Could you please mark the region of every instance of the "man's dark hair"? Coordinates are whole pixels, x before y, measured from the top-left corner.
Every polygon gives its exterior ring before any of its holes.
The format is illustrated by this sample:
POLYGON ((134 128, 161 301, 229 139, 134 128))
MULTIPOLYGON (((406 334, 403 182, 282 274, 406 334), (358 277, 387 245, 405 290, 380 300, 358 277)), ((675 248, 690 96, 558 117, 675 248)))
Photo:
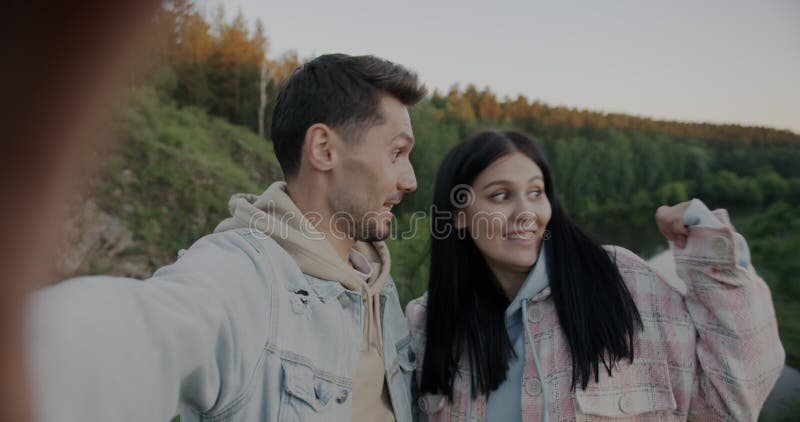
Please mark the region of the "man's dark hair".
POLYGON ((427 89, 419 82, 416 74, 402 66, 371 55, 353 56, 342 54, 327 54, 318 57, 296 69, 283 84, 276 100, 271 129, 275 152, 285 177, 293 177, 299 169, 304 138, 309 127, 317 123, 323 123, 330 126, 347 141, 358 141, 366 129, 381 122, 383 118, 379 109, 380 97, 384 94, 392 96, 407 106, 414 105, 426 95, 427 89))

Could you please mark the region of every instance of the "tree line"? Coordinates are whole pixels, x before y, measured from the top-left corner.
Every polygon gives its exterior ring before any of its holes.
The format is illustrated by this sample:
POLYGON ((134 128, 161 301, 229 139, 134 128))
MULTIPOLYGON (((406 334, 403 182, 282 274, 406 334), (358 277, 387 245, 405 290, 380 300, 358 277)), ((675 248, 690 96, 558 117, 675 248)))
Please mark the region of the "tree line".
MULTIPOLYGON (((430 184, 444 152, 458 141, 479 129, 489 127, 514 128, 539 138, 553 165, 559 189, 569 210, 580 216, 610 208, 650 206, 700 196, 717 206, 757 207, 781 200, 800 203, 800 137, 797 133, 767 128, 660 121, 634 116, 551 106, 525 97, 499 99, 490 89, 455 85, 446 93, 435 92, 412 111, 418 143, 413 156, 421 188, 399 211, 422 211, 431 199, 430 184)), ((271 59, 264 23, 256 19, 252 30, 241 12, 229 20, 220 6, 209 20, 191 0, 168 0, 157 16, 147 77, 160 93, 180 106, 192 106, 246 127, 268 138, 273 101, 281 84, 294 68, 304 62, 294 51, 271 59)))

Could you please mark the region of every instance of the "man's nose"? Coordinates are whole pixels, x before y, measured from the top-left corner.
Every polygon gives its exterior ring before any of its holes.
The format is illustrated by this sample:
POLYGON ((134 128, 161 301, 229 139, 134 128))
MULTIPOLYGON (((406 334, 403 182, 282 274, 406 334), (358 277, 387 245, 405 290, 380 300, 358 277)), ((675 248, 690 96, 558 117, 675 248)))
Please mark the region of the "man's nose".
POLYGON ((398 190, 410 193, 410 192, 414 192, 417 188, 417 182, 413 168, 409 163, 407 170, 402 174, 398 180, 398 190))

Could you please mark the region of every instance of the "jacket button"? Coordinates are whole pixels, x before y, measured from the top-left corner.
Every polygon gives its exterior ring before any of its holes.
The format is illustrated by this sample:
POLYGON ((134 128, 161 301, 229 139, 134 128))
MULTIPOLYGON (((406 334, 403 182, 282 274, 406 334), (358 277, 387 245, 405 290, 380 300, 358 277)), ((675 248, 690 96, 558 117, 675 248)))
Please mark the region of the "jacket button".
POLYGON ((728 254, 730 249, 728 240, 724 237, 720 236, 715 236, 710 239, 710 248, 713 253, 719 256, 724 256, 728 254))
POLYGON ((543 312, 540 307, 532 307, 528 309, 528 320, 531 322, 537 323, 541 321, 543 317, 543 312))
POLYGON ((630 414, 635 412, 635 405, 633 397, 629 394, 625 394, 620 397, 619 402, 619 407, 622 412, 626 414, 630 414))
POLYGON ((421 411, 429 414, 434 413, 438 411, 444 407, 445 401, 445 397, 441 395, 426 395, 418 399, 418 404, 421 411))
POLYGON ((542 392, 542 384, 537 378, 531 378, 526 381, 525 386, 525 390, 528 395, 533 396, 539 396, 542 392))
POLYGON ((340 391, 336 398, 336 402, 340 404, 345 402, 347 400, 348 396, 349 395, 347 390, 344 389, 340 391))

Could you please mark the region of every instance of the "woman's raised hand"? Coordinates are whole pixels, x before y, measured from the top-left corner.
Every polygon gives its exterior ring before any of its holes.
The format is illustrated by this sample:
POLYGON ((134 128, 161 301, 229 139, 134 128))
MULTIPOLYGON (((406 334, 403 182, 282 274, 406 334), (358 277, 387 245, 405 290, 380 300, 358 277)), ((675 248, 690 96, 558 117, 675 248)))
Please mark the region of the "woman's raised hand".
POLYGON ((689 233, 688 228, 684 226, 683 217, 686 210, 689 207, 690 201, 685 201, 672 206, 663 205, 658 208, 655 214, 655 219, 659 230, 664 237, 673 242, 675 246, 681 249, 685 247, 689 233))

